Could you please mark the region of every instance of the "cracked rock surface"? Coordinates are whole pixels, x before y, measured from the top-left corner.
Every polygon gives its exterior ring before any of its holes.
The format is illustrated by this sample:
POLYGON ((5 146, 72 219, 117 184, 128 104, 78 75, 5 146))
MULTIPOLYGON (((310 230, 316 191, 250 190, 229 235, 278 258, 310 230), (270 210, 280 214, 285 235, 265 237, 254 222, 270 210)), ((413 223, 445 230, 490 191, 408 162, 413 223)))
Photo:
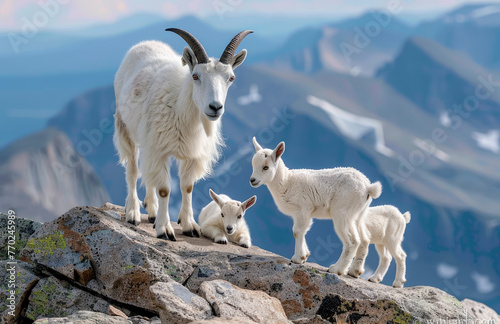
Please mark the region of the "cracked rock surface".
MULTIPOLYGON (((461 320, 465 319, 494 320, 500 324, 500 317, 491 308, 471 300, 460 301, 439 289, 421 286, 398 289, 360 279, 327 273, 326 268, 310 263, 301 265, 291 264, 289 260, 257 247, 246 249, 235 244, 219 245, 206 238, 193 238, 182 235, 179 225, 172 223, 177 239, 173 242, 155 238, 155 231, 145 215, 139 227, 123 221, 124 208, 107 203, 101 207, 75 207, 54 221, 43 224, 20 219, 23 242, 19 244, 19 260, 16 266, 17 282, 14 302, 7 304, 5 280, 0 283, 0 323, 24 322, 47 323, 295 323, 372 323, 379 322, 410 323, 432 319, 461 320)), ((9 266, 6 261, 1 261, 0 275, 7 279, 9 266)), ((5 242, 1 241, 0 251, 5 249, 5 242)), ((6 216, 0 215, 1 223, 6 216)))

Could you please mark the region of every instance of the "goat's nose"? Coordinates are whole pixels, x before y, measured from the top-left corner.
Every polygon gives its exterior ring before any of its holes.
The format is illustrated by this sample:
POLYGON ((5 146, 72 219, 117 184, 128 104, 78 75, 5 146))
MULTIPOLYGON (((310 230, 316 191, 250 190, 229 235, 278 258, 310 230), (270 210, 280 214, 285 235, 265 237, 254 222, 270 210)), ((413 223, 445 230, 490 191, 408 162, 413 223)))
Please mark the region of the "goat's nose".
POLYGON ((215 112, 216 112, 224 107, 223 106, 221 103, 217 102, 211 102, 213 103, 209 104, 209 108, 215 112))
POLYGON ((250 181, 252 183, 253 183, 257 180, 255 178, 251 178, 250 181))
POLYGON ((233 228, 232 226, 228 226, 226 227, 227 231, 228 232, 232 232, 233 228))

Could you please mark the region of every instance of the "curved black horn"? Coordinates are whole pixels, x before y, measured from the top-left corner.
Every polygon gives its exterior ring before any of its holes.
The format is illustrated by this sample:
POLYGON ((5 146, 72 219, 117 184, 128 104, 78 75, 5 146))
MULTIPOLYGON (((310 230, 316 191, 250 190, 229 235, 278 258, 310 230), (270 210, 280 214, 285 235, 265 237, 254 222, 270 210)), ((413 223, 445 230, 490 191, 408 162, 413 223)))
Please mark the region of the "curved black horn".
POLYGON ((233 56, 237 48, 243 39, 249 34, 253 33, 253 31, 251 30, 246 30, 237 34, 230 42, 225 49, 220 58, 219 61, 224 64, 230 64, 233 56))
POLYGON ((204 48, 198 40, 192 35, 188 32, 181 29, 175 28, 167 28, 169 29, 165 29, 165 31, 170 31, 175 33, 182 37, 193 51, 196 57, 199 64, 207 63, 209 62, 209 58, 204 48))

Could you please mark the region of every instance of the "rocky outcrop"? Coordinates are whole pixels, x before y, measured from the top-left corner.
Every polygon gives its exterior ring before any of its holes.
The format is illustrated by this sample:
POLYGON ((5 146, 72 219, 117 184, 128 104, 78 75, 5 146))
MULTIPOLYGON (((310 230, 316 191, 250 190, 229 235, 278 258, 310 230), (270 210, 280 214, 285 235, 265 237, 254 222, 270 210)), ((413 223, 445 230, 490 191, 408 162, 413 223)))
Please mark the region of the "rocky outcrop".
MULTIPOLYGON (((354 278, 327 273, 325 268, 315 264, 297 265, 282 257, 256 247, 246 249, 234 244, 218 245, 205 238, 191 238, 182 235, 180 227, 173 223, 178 241, 174 242, 156 239, 152 225, 146 222, 136 227, 123 221, 123 207, 106 204, 101 208, 77 206, 55 220, 39 227, 29 238, 19 256, 15 271, 22 273, 23 283, 16 286, 15 317, 7 316, 7 305, 0 304, 4 321, 26 320, 47 323, 149 323, 153 322, 172 323, 308 323, 338 322, 359 323, 389 322, 408 323, 433 319, 492 319, 500 322, 500 317, 485 305, 468 300, 461 302, 449 294, 433 287, 413 287, 398 289, 354 278)), ((1 271, 6 269, 3 263, 1 271)))

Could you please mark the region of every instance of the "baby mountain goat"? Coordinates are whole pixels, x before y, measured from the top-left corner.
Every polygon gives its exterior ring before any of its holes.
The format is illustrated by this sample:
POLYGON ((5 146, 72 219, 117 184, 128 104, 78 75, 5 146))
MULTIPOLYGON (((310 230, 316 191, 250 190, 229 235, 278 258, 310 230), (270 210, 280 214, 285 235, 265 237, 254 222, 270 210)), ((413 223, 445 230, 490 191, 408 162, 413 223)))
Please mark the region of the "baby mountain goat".
MULTIPOLYGON (((406 254, 402 248, 403 236, 406 228, 406 224, 410 222, 411 216, 409 212, 402 214, 396 207, 388 205, 369 207, 367 214, 362 217, 359 226, 364 228, 369 243, 374 243, 379 257, 379 264, 375 272, 368 280, 377 283, 382 281, 389 267, 393 256, 396 261, 396 276, 392 287, 401 288, 406 281, 405 275, 406 269, 406 254)), ((358 270, 363 268, 365 259, 368 252, 368 244, 362 241, 357 252, 356 258, 349 270, 349 274, 355 277, 357 277, 363 273, 358 270)))
POLYGON ((254 187, 258 187, 263 184, 267 185, 276 205, 281 212, 293 218, 293 234, 295 238, 295 252, 291 260, 295 263, 304 263, 310 254, 309 250, 305 241, 305 235, 311 226, 313 218, 332 219, 335 231, 343 243, 343 249, 338 262, 331 266, 328 271, 342 275, 346 274, 360 244, 361 239, 357 224, 360 218, 366 211, 372 200, 380 196, 382 187, 379 182, 371 183, 365 175, 353 168, 338 168, 318 170, 291 170, 287 168, 281 158, 285 148, 284 142, 279 143, 274 150, 264 149, 259 145, 254 136, 253 141, 256 152, 252 160, 253 172, 249 183, 254 187))
POLYGON ((184 234, 190 236, 199 236, 199 227, 194 220, 192 206, 192 193, 194 183, 211 172, 213 164, 217 161, 222 143, 220 119, 224 112, 224 106, 228 89, 235 79, 234 69, 243 63, 247 53, 243 50, 234 56, 235 51, 240 43, 251 31, 243 31, 236 35, 227 46, 219 59, 209 58, 203 47, 195 37, 183 30, 172 28, 166 30, 176 33, 186 41, 189 47, 185 47, 181 57, 177 54, 165 43, 157 41, 144 41, 132 47, 126 55, 115 77, 114 85, 117 107, 115 117, 115 131, 113 140, 119 154, 120 161, 126 168, 126 177, 128 192, 125 205, 127 222, 137 225, 140 221, 140 204, 136 188, 139 173, 138 169, 139 149, 141 160, 140 168, 146 189, 144 204, 150 222, 155 222, 156 237, 176 241, 168 211, 168 205, 170 193, 169 158, 174 156, 179 164, 180 187, 182 194, 182 203, 178 218, 184 234))
POLYGON ((243 202, 236 201, 225 195, 218 195, 210 189, 209 192, 213 200, 201 210, 199 217, 199 223, 202 234, 214 240, 214 242, 221 244, 227 244, 228 236, 230 241, 234 242, 245 248, 249 248, 252 244, 248 227, 244 219, 244 215, 247 209, 254 205, 256 201, 256 195, 243 202))

